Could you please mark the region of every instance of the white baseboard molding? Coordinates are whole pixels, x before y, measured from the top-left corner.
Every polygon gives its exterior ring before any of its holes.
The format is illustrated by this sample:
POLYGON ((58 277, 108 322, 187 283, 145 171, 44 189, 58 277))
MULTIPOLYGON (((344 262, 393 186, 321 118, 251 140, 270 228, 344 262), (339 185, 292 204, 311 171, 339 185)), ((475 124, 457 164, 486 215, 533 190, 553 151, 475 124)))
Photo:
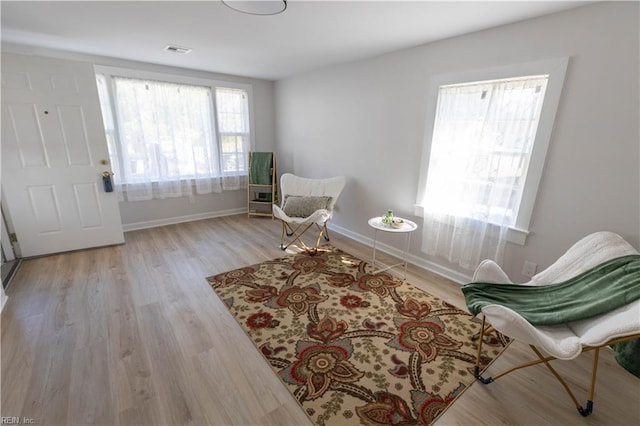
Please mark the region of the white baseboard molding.
POLYGON ((127 224, 123 224, 123 231, 125 232, 151 228, 175 224, 213 218, 247 213, 246 207, 241 208, 231 209, 181 216, 140 222, 138 222, 127 224))
MULTIPOLYGON (((409 253, 407 259, 409 263, 431 272, 435 273, 451 280, 459 284, 465 284, 471 281, 471 276, 451 269, 409 253)), ((373 239, 351 231, 347 229, 331 223, 327 227, 333 231, 359 242, 373 248, 373 239)), ((377 250, 401 259, 403 257, 403 251, 387 244, 381 243, 379 241, 375 243, 377 250)))
MULTIPOLYGON (((123 231, 125 232, 187 222, 246 213, 246 208, 237 208, 190 215, 138 222, 123 225, 123 231)), ((445 277, 457 283, 462 284, 467 283, 471 281, 471 276, 451 269, 409 253, 407 257, 408 262, 423 269, 445 277)), ((329 229, 363 244, 373 248, 373 239, 331 223, 327 224, 329 229)), ((377 250, 401 259, 403 251, 387 244, 376 242, 377 250)))

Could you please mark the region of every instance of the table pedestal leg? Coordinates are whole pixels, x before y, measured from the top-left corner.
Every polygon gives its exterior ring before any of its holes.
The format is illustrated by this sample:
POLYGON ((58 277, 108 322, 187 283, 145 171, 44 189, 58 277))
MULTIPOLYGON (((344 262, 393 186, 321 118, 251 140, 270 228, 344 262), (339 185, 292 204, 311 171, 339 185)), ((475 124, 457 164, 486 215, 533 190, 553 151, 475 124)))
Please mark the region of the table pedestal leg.
MULTIPOLYGON (((392 269, 393 268, 399 266, 404 266, 404 272, 403 279, 406 280, 407 276, 407 272, 408 262, 407 257, 409 252, 410 244, 410 233, 406 233, 405 246, 404 251, 401 258, 402 262, 400 263, 388 266, 376 271, 376 261, 377 239, 377 229, 374 229, 373 248, 372 261, 373 273, 377 273, 392 269)), ((384 264, 381 266, 385 266, 384 264)))
POLYGON ((375 272, 376 266, 376 249, 377 233, 377 229, 374 229, 373 249, 372 263, 373 269, 375 272))
POLYGON ((407 233, 407 235, 405 249, 403 256, 404 264, 404 280, 406 280, 407 276, 407 268, 408 262, 407 257, 409 252, 410 246, 410 241, 411 233, 407 233))

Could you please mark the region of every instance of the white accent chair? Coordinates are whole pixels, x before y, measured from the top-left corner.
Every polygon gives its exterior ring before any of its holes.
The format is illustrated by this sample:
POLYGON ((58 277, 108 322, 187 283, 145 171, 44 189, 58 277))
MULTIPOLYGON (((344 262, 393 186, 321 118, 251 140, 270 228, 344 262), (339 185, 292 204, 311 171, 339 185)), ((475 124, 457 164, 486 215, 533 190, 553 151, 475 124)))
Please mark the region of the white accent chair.
MULTIPOLYGON (((538 360, 522 364, 504 372, 486 379, 479 375, 482 334, 479 339, 478 360, 475 373, 478 380, 486 384, 516 370, 538 364, 544 363, 562 384, 580 413, 585 417, 592 412, 599 348, 616 343, 640 338, 640 299, 602 315, 586 319, 555 326, 534 326, 513 310, 498 304, 490 304, 482 308, 483 320, 483 333, 492 328, 511 338, 528 344, 537 356, 538 360), (589 396, 586 409, 580 405, 566 383, 548 362, 554 359, 569 360, 576 358, 583 352, 594 350, 594 359, 589 396)), ((610 232, 598 232, 587 236, 576 243, 553 264, 524 284, 537 286, 563 282, 585 271, 614 258, 639 253, 636 249, 618 235, 610 232)), ((490 260, 484 260, 477 268, 473 277, 474 282, 511 283, 508 277, 496 263, 490 260)))
POLYGON ((280 206, 274 204, 272 208, 274 216, 282 222, 282 232, 280 248, 284 251, 297 240, 304 250, 311 254, 315 254, 319 245, 322 236, 329 242, 327 223, 333 216, 333 212, 336 202, 346 183, 346 178, 342 176, 320 179, 313 179, 300 177, 286 172, 281 178, 280 188, 282 201, 280 206), (319 232, 315 246, 309 248, 302 239, 302 235, 314 225, 318 227, 319 232), (285 244, 285 237, 292 237, 289 242, 285 244))

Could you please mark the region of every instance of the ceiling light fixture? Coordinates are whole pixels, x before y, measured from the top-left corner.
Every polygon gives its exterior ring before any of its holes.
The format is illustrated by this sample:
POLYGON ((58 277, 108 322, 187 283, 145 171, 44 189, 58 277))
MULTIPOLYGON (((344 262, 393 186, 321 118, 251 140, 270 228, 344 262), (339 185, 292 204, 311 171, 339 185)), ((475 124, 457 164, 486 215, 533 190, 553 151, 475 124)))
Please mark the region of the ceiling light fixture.
POLYGON ((247 14, 256 15, 262 15, 262 16, 279 14, 283 12, 287 9, 287 1, 285 0, 221 0, 223 4, 234 10, 247 14))

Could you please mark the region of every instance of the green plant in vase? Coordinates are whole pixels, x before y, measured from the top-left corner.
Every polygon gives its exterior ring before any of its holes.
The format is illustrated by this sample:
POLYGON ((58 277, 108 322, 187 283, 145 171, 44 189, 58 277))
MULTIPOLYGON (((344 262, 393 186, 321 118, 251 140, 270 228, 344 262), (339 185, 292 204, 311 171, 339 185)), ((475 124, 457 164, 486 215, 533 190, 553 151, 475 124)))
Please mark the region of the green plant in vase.
POLYGON ((382 217, 382 223, 388 226, 391 226, 392 222, 393 224, 394 218, 393 212, 392 210, 388 210, 385 215, 385 216, 382 217))

